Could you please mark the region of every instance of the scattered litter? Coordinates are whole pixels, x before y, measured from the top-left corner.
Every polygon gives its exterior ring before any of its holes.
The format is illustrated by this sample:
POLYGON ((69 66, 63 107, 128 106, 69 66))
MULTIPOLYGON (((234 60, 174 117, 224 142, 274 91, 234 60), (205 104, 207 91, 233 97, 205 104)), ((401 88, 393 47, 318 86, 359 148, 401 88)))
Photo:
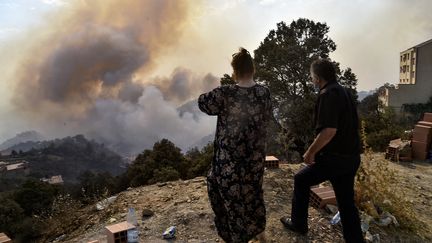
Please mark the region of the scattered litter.
POLYGON ((386 218, 381 218, 377 223, 377 225, 382 226, 387 226, 391 224, 392 223, 392 219, 388 217, 384 217, 386 218))
POLYGON ((330 222, 332 226, 333 225, 337 224, 339 223, 341 219, 340 218, 340 213, 339 211, 335 214, 337 215, 334 215, 330 222))
POLYGON ((165 230, 163 234, 163 238, 166 239, 171 239, 175 237, 176 229, 176 227, 175 226, 171 226, 165 230))
POLYGON ((135 209, 133 208, 129 208, 128 211, 127 218, 127 222, 128 224, 134 226, 127 230, 127 235, 128 243, 138 243, 139 241, 139 237, 138 224, 137 219, 135 213, 135 209))
POLYGON ((372 242, 373 241, 373 237, 371 233, 368 231, 367 231, 365 236, 365 240, 368 242, 372 242))
POLYGON ((367 214, 373 216, 371 217, 378 218, 379 216, 379 215, 374 204, 370 201, 367 201, 364 206, 365 210, 367 214))
POLYGON ((368 231, 367 230, 365 237, 366 242, 378 243, 380 242, 380 238, 379 234, 375 234, 373 235, 368 231))
POLYGON ((365 213, 363 215, 362 213, 361 220, 361 228, 363 232, 364 233, 368 231, 369 229, 370 224, 373 220, 374 221, 373 217, 365 213))
POLYGON ((393 223, 395 226, 399 226, 399 224, 395 217, 388 212, 383 212, 385 213, 381 214, 380 219, 376 224, 380 226, 387 226, 393 223))
POLYGON ((100 211, 101 210, 105 209, 107 207, 112 203, 114 202, 117 197, 118 196, 113 196, 106 199, 102 199, 104 200, 98 202, 97 204, 96 202, 96 209, 100 211))
POLYGON ((389 199, 385 199, 383 202, 383 204, 387 206, 391 206, 392 204, 390 200, 389 199))
POLYGON ((160 182, 156 184, 158 187, 163 187, 167 185, 167 183, 165 182, 160 182))
POLYGON ((333 215, 337 213, 338 211, 338 207, 334 205, 330 204, 327 204, 325 207, 327 211, 333 215))

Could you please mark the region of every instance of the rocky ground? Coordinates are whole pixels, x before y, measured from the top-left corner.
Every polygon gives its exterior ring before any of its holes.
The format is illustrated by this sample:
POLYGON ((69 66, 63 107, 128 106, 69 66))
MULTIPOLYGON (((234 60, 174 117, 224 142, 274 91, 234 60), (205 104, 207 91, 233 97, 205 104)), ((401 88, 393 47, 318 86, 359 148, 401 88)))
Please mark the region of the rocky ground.
MULTIPOLYGON (((166 242, 161 235, 166 228, 173 225, 177 227, 176 238, 168 242, 224 242, 217 235, 213 221, 213 214, 208 201, 205 178, 200 177, 192 180, 171 182, 130 189, 119 194, 115 201, 104 210, 98 211, 92 207, 86 208, 77 222, 76 229, 60 237, 54 241, 69 242, 87 242, 93 240, 106 241, 104 234, 104 226, 126 220, 127 208, 132 206, 138 211, 139 221, 140 242, 166 242), (143 210, 148 217, 141 217, 143 210)), ((343 242, 340 225, 332 226, 329 222, 332 215, 324 210, 310 209, 310 230, 307 236, 300 236, 284 229, 279 220, 281 216, 289 214, 293 183, 293 175, 303 165, 283 165, 278 169, 266 169, 264 185, 267 214, 267 224, 266 233, 268 242, 343 242)), ((428 163, 399 164, 391 163, 391 167, 400 172, 401 177, 398 181, 416 204, 417 217, 426 223, 429 231, 432 232, 432 164, 428 163)), ((384 228, 372 225, 371 233, 380 235, 381 242, 423 242, 432 241, 432 234, 426 240, 412 233, 405 233, 393 226, 384 228)))

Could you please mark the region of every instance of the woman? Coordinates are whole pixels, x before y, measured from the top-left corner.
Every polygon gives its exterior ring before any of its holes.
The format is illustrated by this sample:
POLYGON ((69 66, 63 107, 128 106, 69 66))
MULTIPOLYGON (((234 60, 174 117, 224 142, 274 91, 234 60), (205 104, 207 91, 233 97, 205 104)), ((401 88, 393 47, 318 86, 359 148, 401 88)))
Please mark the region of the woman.
POLYGON ((221 86, 200 96, 198 102, 200 110, 210 115, 218 115, 214 147, 214 158, 207 178, 209 199, 215 215, 215 223, 218 233, 225 242, 246 242, 257 237, 261 242, 265 242, 264 235, 266 220, 266 213, 264 204, 262 187, 264 167, 266 139, 266 124, 272 114, 270 94, 268 89, 254 82, 253 77, 255 70, 252 57, 247 50, 241 47, 239 52, 234 54, 231 64, 233 71, 233 77, 237 84, 221 86))

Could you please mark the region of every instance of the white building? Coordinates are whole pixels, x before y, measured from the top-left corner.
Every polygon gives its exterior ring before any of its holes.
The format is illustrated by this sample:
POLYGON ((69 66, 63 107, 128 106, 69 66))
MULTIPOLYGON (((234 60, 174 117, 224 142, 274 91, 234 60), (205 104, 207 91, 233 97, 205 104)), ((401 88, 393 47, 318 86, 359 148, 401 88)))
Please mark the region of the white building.
POLYGON ((394 88, 387 88, 381 93, 379 97, 383 105, 391 107, 397 112, 402 112, 403 104, 422 103, 427 103, 432 95, 432 39, 431 39, 406 50, 400 53, 399 84, 394 88))

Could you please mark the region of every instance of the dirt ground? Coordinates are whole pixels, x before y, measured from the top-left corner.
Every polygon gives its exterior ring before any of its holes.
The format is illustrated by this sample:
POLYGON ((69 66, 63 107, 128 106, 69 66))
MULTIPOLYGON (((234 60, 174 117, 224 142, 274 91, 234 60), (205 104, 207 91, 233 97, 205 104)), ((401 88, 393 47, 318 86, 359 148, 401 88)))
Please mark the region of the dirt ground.
MULTIPOLYGON (((205 178, 200 177, 186 181, 178 181, 130 189, 119 194, 114 203, 102 211, 96 211, 93 206, 86 209, 78 221, 75 230, 59 237, 53 242, 87 242, 93 240, 106 241, 104 230, 105 226, 126 220, 127 207, 134 207, 140 215, 143 210, 149 210, 155 214, 146 218, 139 217, 140 242, 180 242, 224 242, 217 235, 213 221, 213 214, 208 201, 205 178), (170 241, 162 240, 162 234, 165 229, 172 225, 177 227, 176 239, 170 241)), ((290 213, 294 174, 301 168, 300 164, 283 165, 278 169, 268 169, 265 173, 264 187, 267 212, 267 223, 266 234, 268 242, 343 242, 340 225, 332 226, 329 222, 332 216, 324 210, 320 210, 310 207, 309 232, 307 236, 300 236, 283 228, 278 218, 290 213)), ((391 167, 398 171, 401 176, 398 182, 411 197, 416 206, 417 217, 428 225, 430 233, 432 225, 432 212, 431 208, 432 196, 432 164, 416 162, 411 164, 402 164, 390 163, 391 167)), ((391 225, 390 228, 371 227, 371 234, 380 234, 381 242, 420 242, 431 241, 422 238, 414 234, 405 233, 391 225)), ((375 156, 383 156, 381 153, 375 156)))

